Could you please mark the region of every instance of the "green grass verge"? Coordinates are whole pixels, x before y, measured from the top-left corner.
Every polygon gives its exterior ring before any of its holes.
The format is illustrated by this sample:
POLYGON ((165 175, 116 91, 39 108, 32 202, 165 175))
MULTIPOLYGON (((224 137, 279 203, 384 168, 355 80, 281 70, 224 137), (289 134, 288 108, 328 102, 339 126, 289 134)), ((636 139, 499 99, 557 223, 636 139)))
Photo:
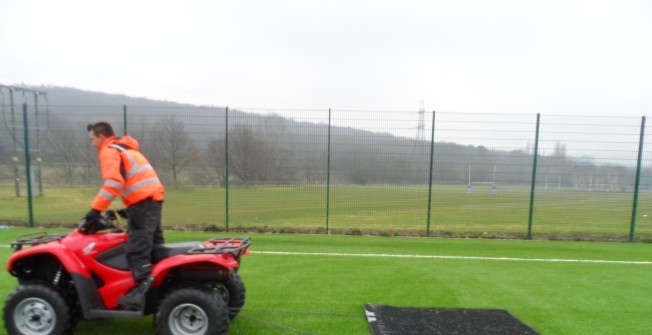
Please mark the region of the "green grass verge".
MULTIPOLYGON (((294 334, 299 331, 317 334, 369 334, 362 307, 365 302, 405 306, 463 308, 498 308, 505 309, 542 334, 644 334, 652 328, 649 312, 652 308, 652 301, 646 297, 652 277, 651 265, 596 263, 528 262, 467 259, 435 259, 262 254, 255 251, 272 251, 336 253, 500 257, 524 258, 652 261, 648 244, 592 242, 417 238, 308 235, 253 234, 252 254, 244 258, 240 273, 247 287, 247 302, 240 316, 232 324, 229 334, 294 334)), ((137 334, 154 334, 150 318, 143 320, 97 320, 80 322, 78 334, 106 333, 137 334)), ((168 231, 165 236, 169 242, 207 239, 216 234, 168 231)), ((0 296, 6 296, 17 284, 8 273, 0 273, 0 296)), ((0 244, 7 244, 16 235, 29 229, 0 230, 0 244)), ((0 248, 0 257, 3 267, 10 253, 9 248, 0 248)))
MULTIPOLYGON (((358 232, 362 233, 424 235, 428 228, 427 186, 376 185, 372 186, 332 186, 328 217, 328 229, 335 232, 358 232)), ((529 203, 530 190, 526 187, 498 187, 498 195, 492 197, 488 189, 476 188, 473 194, 467 194, 464 186, 434 185, 433 192, 430 231, 432 235, 502 235, 522 237, 528 233, 529 203)), ((630 231, 633 194, 625 192, 589 192, 569 189, 555 190, 539 189, 536 194, 532 230, 535 237, 592 238, 627 239, 630 231)), ((230 188, 228 228, 246 228, 254 231, 263 230, 325 231, 327 227, 326 190, 324 186, 274 186, 270 187, 230 188)), ((194 226, 200 229, 207 227, 226 229, 226 194, 224 189, 204 188, 188 189, 169 189, 166 194, 163 221, 164 226, 194 226)), ((75 224, 85 212, 98 189, 88 188, 45 187, 45 196, 33 199, 34 219, 37 224, 56 223, 75 224)), ((0 221, 27 222, 27 202, 25 198, 15 198, 12 186, 0 186, 0 221)), ((652 240, 652 194, 643 191, 639 198, 638 214, 636 218, 636 239, 641 240, 652 240)), ((114 207, 119 209, 120 203, 116 200, 114 207)))

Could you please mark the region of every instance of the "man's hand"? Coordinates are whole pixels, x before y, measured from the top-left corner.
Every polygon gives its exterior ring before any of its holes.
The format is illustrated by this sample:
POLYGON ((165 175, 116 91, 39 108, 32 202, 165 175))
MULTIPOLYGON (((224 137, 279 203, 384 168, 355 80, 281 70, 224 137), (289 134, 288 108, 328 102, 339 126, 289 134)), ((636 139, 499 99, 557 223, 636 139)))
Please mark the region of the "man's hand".
POLYGON ((99 211, 95 209, 91 209, 84 217, 85 220, 89 222, 98 222, 100 219, 100 211, 99 211))
POLYGON ((91 209, 82 219, 78 227, 79 230, 84 234, 93 234, 97 232, 97 227, 101 220, 100 211, 93 209, 91 209))

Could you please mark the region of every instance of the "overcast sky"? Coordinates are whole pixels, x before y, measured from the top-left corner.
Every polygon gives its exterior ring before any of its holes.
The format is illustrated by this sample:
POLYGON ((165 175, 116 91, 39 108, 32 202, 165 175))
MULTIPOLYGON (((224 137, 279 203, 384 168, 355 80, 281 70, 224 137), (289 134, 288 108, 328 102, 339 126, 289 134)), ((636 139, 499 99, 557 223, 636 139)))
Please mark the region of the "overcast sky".
POLYGON ((52 85, 213 106, 377 110, 417 110, 422 99, 427 110, 450 112, 539 113, 563 115, 614 115, 631 116, 652 115, 652 1, 641 0, 575 1, 478 0, 454 1, 367 1, 243 0, 239 1, 33 0, 0 0, 0 84, 52 85))

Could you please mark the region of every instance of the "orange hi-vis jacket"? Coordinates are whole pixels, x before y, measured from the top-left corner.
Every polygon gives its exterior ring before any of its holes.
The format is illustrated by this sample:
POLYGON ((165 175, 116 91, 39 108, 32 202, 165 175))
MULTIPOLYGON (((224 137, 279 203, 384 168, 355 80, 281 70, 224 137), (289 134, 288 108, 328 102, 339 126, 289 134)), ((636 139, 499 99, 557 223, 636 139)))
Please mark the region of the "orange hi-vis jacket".
POLYGON ((145 156, 138 151, 139 143, 133 138, 129 136, 118 138, 111 136, 105 140, 99 148, 98 153, 102 177, 104 182, 99 192, 95 197, 91 205, 94 210, 103 211, 107 209, 116 196, 120 196, 127 207, 140 201, 150 198, 156 201, 163 201, 164 188, 156 173, 145 156))

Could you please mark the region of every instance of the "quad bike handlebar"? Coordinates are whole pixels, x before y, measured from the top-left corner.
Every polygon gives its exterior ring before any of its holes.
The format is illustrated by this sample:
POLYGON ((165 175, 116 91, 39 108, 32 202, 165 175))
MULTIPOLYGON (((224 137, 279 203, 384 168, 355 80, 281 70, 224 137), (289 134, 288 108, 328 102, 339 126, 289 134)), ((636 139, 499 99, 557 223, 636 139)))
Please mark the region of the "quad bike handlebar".
POLYGON ((109 229, 120 230, 118 222, 120 218, 127 218, 126 209, 116 211, 112 210, 107 210, 104 215, 100 215, 98 219, 94 219, 82 218, 77 228, 81 233, 87 235, 96 233, 100 231, 109 229))

